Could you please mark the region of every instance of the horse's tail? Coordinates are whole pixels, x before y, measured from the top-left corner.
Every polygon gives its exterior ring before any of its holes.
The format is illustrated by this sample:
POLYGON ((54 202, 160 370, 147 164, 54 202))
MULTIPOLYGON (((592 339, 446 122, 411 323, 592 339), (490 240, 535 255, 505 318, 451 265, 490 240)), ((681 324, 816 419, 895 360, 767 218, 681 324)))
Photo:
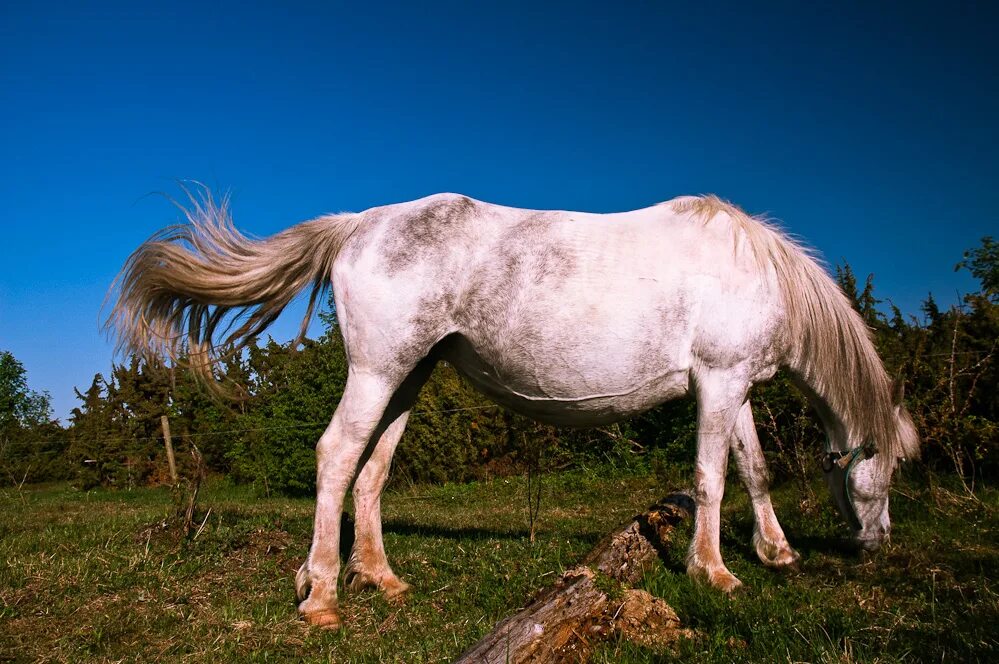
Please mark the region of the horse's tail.
POLYGON ((303 337, 317 301, 329 286, 333 264, 348 238, 358 227, 359 216, 348 214, 324 216, 297 225, 265 239, 255 240, 237 231, 231 220, 226 196, 216 202, 206 189, 198 196, 189 196, 192 205, 182 209, 188 222, 167 228, 147 240, 129 257, 108 293, 116 299, 104 326, 118 339, 118 349, 148 358, 168 358, 182 361, 210 386, 219 387, 212 368, 223 358, 235 353, 273 322, 294 297, 311 285, 308 308, 298 337, 303 337))
POLYGON ((859 438, 874 442, 883 453, 880 460, 887 462, 898 456, 918 456, 918 437, 913 430, 900 431, 895 418, 892 383, 876 350, 870 329, 843 292, 809 250, 764 220, 751 217, 740 209, 713 196, 679 198, 674 205, 675 211, 699 214, 706 220, 723 211, 731 219, 734 231, 746 239, 762 273, 774 272, 784 302, 788 345, 786 364, 834 409, 859 438))

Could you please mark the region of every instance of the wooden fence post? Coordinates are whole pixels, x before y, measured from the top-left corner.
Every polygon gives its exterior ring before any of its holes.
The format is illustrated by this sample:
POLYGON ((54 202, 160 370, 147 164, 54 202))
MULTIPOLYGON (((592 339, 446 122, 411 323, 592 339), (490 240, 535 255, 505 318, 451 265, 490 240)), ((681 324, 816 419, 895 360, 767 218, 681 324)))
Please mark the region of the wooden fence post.
POLYGON ((173 448, 172 443, 168 417, 164 414, 161 419, 162 430, 166 449, 171 479, 174 484, 178 483, 178 479, 173 448))

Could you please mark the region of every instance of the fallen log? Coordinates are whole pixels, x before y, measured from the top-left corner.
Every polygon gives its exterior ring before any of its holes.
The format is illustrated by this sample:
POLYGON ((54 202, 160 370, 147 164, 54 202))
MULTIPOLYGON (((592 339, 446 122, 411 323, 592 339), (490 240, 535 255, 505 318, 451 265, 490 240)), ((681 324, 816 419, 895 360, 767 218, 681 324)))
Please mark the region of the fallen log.
POLYGON ((580 565, 567 571, 555 585, 537 595, 524 609, 498 623, 494 629, 459 658, 457 664, 540 662, 584 662, 596 643, 617 634, 651 647, 662 647, 682 636, 690 636, 691 632, 682 628, 676 614, 669 605, 643 591, 622 588, 620 584, 633 584, 640 579, 670 543, 675 526, 693 514, 694 502, 687 494, 673 493, 605 538, 591 551, 580 565))

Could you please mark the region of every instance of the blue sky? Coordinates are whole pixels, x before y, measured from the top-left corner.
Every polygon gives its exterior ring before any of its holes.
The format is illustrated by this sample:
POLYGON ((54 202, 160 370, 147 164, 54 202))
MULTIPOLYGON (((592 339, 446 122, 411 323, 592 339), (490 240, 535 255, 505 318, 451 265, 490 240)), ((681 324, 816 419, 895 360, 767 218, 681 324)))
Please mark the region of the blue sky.
MULTIPOLYGON (((835 3, 823 9, 790 2, 750 8, 742 3, 364 3, 74 3, 11 2, 0 7, 0 345, 25 363, 32 388, 51 392, 59 418, 77 403, 72 392, 111 367, 112 345, 99 333, 98 314, 107 288, 126 256, 146 237, 178 216, 157 191, 176 193, 176 180, 194 179, 233 193, 236 225, 261 236, 308 217, 452 191, 520 207, 613 211, 641 207, 685 193, 715 192, 754 212, 769 212, 833 263, 848 260, 860 276, 874 272, 878 292, 914 315, 928 291, 948 305, 976 285, 952 266, 985 234, 997 235, 999 79, 996 3, 835 3)), ((272 331, 280 341, 294 336, 295 312, 288 312, 272 331)))

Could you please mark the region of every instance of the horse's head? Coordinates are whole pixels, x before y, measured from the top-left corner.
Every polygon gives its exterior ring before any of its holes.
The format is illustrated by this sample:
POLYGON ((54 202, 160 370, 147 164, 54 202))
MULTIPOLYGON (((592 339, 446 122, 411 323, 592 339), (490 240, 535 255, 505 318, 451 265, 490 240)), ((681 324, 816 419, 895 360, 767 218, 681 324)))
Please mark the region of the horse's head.
POLYGON ((917 432, 910 416, 902 403, 902 393, 900 387, 896 392, 894 414, 895 441, 891 445, 876 446, 872 443, 852 447, 843 452, 829 452, 824 459, 823 468, 829 489, 839 510, 853 531, 853 536, 858 545, 866 551, 875 551, 889 538, 891 526, 889 512, 889 492, 892 476, 899 463, 909 457, 917 457, 919 441, 917 432))

